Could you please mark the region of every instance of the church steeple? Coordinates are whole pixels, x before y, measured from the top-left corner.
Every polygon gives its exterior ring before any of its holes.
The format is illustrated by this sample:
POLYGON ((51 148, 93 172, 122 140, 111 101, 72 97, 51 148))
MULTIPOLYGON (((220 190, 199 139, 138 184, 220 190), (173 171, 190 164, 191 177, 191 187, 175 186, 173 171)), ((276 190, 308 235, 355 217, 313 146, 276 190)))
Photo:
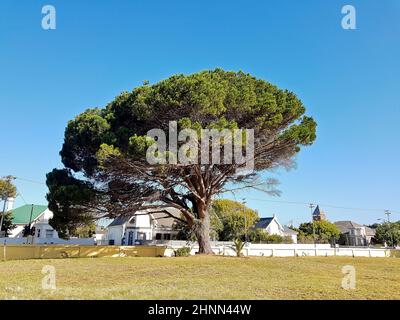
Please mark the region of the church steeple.
POLYGON ((327 220, 326 215, 323 211, 320 210, 319 206, 318 204, 313 213, 313 221, 318 221, 327 220))

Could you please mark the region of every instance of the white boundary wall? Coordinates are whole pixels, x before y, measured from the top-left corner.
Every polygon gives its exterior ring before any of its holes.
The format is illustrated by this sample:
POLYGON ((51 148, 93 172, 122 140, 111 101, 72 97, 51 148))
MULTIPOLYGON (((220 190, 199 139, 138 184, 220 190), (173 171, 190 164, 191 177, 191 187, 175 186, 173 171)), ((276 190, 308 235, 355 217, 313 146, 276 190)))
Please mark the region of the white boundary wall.
MULTIPOLYGON (((72 238, 68 240, 66 240, 59 238, 39 238, 35 237, 33 242, 35 242, 32 244, 54 244, 77 245, 95 245, 95 239, 93 238, 72 238)), ((0 245, 9 244, 9 245, 22 244, 31 244, 32 242, 32 238, 19 238, 13 238, 7 237, 5 238, 0 238, 0 245)))
MULTIPOLYGON (((343 256, 366 257, 390 257, 390 250, 364 247, 347 247, 333 248, 328 244, 294 244, 256 244, 248 243, 241 252, 245 256, 274 257, 319 256, 343 256)), ((65 240, 58 238, 35 238, 34 244, 61 244, 70 245, 74 244, 79 245, 95 245, 95 238, 76 238, 65 240)), ((198 246, 196 242, 178 241, 167 241, 169 242, 161 241, 152 244, 167 245, 165 256, 175 256, 174 251, 179 248, 186 247, 191 247, 191 255, 195 255, 198 250, 198 246)), ((216 241, 212 243, 212 248, 215 254, 229 256, 236 256, 233 246, 233 242, 222 242, 216 241)), ((0 238, 0 245, 7 244, 27 244, 27 238, 0 238)))
MULTIPOLYGON (((283 257, 312 256, 341 256, 364 257, 390 257, 390 250, 376 248, 360 247, 349 247, 333 248, 328 244, 253 244, 249 243, 243 248, 242 253, 245 256, 283 257)), ((191 247, 191 255, 195 255, 198 250, 198 247, 196 243, 191 243, 183 241, 169 241, 165 255, 166 256, 174 256, 174 251, 179 248, 184 247, 191 247)), ((232 256, 236 256, 233 245, 233 243, 225 242, 213 242, 212 245, 213 252, 218 255, 232 256)))

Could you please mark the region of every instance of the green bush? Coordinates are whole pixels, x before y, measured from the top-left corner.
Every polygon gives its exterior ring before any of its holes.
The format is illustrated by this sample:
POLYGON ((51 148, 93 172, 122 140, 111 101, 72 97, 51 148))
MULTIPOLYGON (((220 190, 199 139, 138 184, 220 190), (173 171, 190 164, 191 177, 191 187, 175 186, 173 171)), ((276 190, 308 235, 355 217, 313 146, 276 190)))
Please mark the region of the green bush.
POLYGON ((314 231, 315 233, 315 241, 318 243, 330 243, 338 239, 340 235, 340 231, 336 225, 326 220, 320 221, 313 221, 312 223, 308 222, 300 224, 300 225, 297 231, 299 232, 299 239, 302 235, 306 236, 302 240, 307 241, 310 239, 314 239, 314 231))
POLYGON ((284 241, 283 242, 283 237, 279 235, 271 234, 273 235, 268 235, 264 240, 263 242, 265 243, 274 244, 283 243, 284 241))
POLYGON ((186 257, 190 256, 191 248, 189 247, 182 247, 177 249, 173 252, 175 252, 175 256, 178 257, 186 257))
POLYGON ((277 235, 271 235, 261 229, 254 229, 249 232, 248 237, 249 241, 255 243, 293 243, 291 237, 284 237, 277 235))
POLYGON ((242 251, 244 247, 245 243, 240 239, 236 239, 234 242, 234 243, 233 247, 232 247, 235 252, 237 256, 237 257, 241 257, 242 255, 242 251))

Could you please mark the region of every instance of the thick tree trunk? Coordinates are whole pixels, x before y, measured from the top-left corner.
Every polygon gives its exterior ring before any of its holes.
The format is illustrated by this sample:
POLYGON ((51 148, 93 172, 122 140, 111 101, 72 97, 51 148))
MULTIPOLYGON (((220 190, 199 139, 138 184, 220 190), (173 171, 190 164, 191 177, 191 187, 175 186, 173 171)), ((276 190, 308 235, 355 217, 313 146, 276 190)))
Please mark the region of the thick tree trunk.
POLYGON ((211 247, 210 238, 210 219, 208 213, 206 213, 204 217, 204 218, 197 219, 194 224, 194 232, 196 236, 199 246, 199 254, 214 254, 211 247))

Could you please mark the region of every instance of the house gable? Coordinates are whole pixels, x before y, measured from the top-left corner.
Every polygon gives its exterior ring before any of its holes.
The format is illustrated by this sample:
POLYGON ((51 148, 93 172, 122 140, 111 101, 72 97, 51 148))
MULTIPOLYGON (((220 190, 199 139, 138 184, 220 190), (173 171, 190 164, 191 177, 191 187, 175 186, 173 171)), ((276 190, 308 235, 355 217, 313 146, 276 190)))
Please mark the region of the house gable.
POLYGON ((283 229, 282 225, 278 222, 275 216, 271 217, 262 218, 256 223, 255 228, 258 229, 262 229, 269 233, 270 234, 275 234, 282 235, 283 233, 283 229))
POLYGON ((25 225, 29 224, 31 216, 31 211, 32 213, 32 217, 31 222, 32 222, 39 219, 42 214, 47 210, 47 206, 43 205, 34 205, 32 211, 32 205, 25 205, 23 206, 22 206, 12 210, 12 223, 15 225, 25 225))

